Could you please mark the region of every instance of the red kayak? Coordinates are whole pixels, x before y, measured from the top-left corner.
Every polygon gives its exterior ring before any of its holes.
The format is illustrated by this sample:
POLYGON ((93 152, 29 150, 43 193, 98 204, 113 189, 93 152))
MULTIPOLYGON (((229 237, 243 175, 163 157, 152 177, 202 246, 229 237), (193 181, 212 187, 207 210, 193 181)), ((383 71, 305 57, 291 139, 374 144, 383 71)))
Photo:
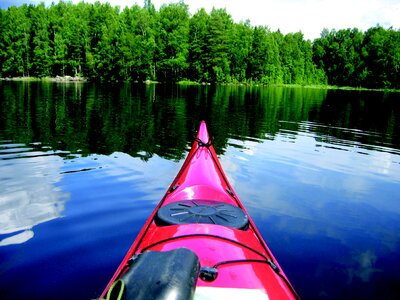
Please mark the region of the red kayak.
POLYGON ((260 234, 226 177, 210 140, 206 125, 203 121, 190 151, 181 169, 162 199, 150 216, 101 296, 107 299, 274 299, 299 299, 297 294, 260 234))

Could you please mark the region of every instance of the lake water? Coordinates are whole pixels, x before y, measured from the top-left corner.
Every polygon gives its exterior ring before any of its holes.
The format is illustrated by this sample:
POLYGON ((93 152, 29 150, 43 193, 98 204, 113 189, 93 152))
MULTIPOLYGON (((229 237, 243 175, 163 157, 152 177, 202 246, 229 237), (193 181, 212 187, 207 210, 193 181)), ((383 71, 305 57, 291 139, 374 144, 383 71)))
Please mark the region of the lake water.
POLYGON ((114 85, 0 82, 0 299, 91 299, 99 296, 140 229, 178 171, 189 149, 200 120, 206 120, 217 152, 230 181, 293 285, 303 299, 400 299, 400 93, 339 91, 299 88, 217 86, 184 87, 164 85, 114 85))

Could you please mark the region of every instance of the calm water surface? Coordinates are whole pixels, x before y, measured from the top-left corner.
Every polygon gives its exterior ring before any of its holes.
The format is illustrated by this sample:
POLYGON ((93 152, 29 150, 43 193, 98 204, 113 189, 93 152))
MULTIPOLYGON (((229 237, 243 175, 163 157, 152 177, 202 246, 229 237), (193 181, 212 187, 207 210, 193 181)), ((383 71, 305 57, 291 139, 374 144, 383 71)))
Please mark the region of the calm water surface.
POLYGON ((393 93, 336 91, 296 88, 194 87, 125 85, 57 84, 0 82, 0 299, 90 299, 98 297, 140 229, 180 168, 201 119, 206 120, 222 164, 231 182, 265 239, 298 292, 303 299, 400 299, 400 94, 393 93))

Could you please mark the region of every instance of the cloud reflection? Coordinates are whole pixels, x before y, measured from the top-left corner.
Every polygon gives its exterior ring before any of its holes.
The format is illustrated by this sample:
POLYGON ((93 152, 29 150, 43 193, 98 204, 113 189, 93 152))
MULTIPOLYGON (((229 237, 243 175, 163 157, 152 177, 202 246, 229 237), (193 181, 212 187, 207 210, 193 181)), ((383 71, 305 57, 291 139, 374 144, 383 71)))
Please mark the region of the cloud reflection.
POLYGON ((368 281, 371 275, 379 271, 374 266, 377 256, 396 251, 400 242, 398 233, 400 229, 400 215, 399 196, 397 192, 400 181, 400 164, 396 163, 400 158, 400 154, 393 149, 353 143, 345 140, 335 139, 335 147, 331 147, 330 140, 321 141, 316 133, 296 131, 290 132, 279 133, 273 140, 266 140, 262 143, 243 142, 241 148, 229 147, 221 162, 229 177, 233 178, 232 184, 256 223, 273 231, 281 232, 290 237, 308 240, 307 236, 320 241, 330 240, 337 246, 344 247, 353 260, 348 271, 350 278, 356 276, 363 281, 368 281), (240 155, 247 159, 235 159, 240 155), (249 148, 252 151, 242 151, 249 148))
POLYGON ((0 200, 0 246, 23 243, 34 237, 34 233, 32 228, 36 225, 59 217, 64 209, 65 201, 70 196, 55 185, 63 178, 60 172, 63 163, 62 158, 56 155, 36 156, 30 156, 28 152, 26 157, 21 156, 21 152, 16 154, 14 159, 2 151, 0 155, 0 183, 1 187, 0 200))
POLYGON ((377 260, 377 256, 371 250, 367 250, 358 254, 354 256, 354 267, 348 269, 349 283, 353 281, 354 278, 358 278, 365 282, 369 282, 372 275, 377 272, 381 272, 383 271, 374 267, 377 260))
POLYGON ((33 237, 34 235, 33 231, 28 229, 22 232, 0 240, 0 246, 5 246, 15 244, 21 244, 27 241, 33 237))

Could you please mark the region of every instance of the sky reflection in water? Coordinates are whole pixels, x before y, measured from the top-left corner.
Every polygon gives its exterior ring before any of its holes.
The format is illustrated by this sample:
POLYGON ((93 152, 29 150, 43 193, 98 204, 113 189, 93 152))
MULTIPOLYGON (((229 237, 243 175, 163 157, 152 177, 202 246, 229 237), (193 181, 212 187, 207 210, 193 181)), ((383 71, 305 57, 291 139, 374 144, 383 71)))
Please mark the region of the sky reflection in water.
POLYGON ((47 154, 41 151, 34 152, 32 148, 24 147, 22 145, 2 144, 0 149, 0 179, 2 190, 0 196, 0 246, 4 246, 23 243, 34 237, 34 232, 33 227, 38 224, 52 220, 61 216, 63 212, 65 203, 69 196, 68 194, 61 191, 56 185, 63 179, 60 170, 63 165, 62 158, 58 156, 40 157, 47 154), (10 159, 14 159, 11 164, 10 159), (17 157, 22 159, 15 160, 17 157))
MULTIPOLYGON (((330 142, 323 141, 314 132, 307 130, 296 132, 281 130, 274 138, 263 141, 247 141, 229 140, 230 145, 221 160, 224 167, 235 188, 272 250, 284 256, 287 261, 277 258, 304 298, 350 298, 359 293, 359 285, 367 285, 374 275, 382 276, 392 281, 391 272, 395 273, 395 267, 387 265, 388 256, 400 258, 400 196, 398 190, 400 179, 400 151, 388 148, 389 152, 382 148, 336 139, 334 147, 330 142), (341 284, 347 286, 348 291, 338 284, 335 288, 336 277, 342 277, 341 284), (303 279, 310 276, 309 281, 303 279)), ((364 298, 361 292, 360 299, 368 299, 367 294, 364 298)))

